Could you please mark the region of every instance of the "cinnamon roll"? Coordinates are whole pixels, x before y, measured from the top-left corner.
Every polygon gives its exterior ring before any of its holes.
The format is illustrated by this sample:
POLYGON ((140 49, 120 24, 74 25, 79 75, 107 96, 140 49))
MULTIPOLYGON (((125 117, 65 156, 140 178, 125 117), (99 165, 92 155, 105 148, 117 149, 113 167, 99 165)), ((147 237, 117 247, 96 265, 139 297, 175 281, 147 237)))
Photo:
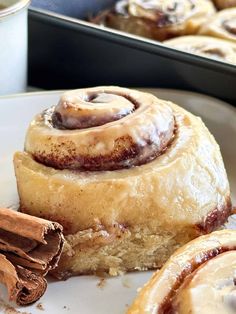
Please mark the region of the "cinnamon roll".
POLYGON ((218 9, 224 9, 232 7, 236 7, 236 0, 214 0, 214 2, 218 9))
POLYGON ((226 9, 219 12, 210 18, 207 23, 202 26, 199 31, 199 34, 225 39, 233 42, 236 43, 236 8, 232 8, 230 9, 226 9))
POLYGON ((182 1, 166 0, 156 1, 150 0, 146 1, 142 0, 122 0, 117 2, 112 10, 104 12, 93 20, 93 22, 133 34, 161 41, 173 37, 181 35, 194 34, 198 31, 200 26, 208 19, 208 17, 215 13, 215 8, 212 2, 205 0, 201 0, 197 1, 193 0, 180 0, 182 1))
POLYGON ((207 36, 200 36, 194 35, 196 36, 184 36, 169 40, 165 41, 164 43, 169 46, 175 48, 191 53, 208 57, 221 61, 227 62, 229 63, 236 64, 236 44, 230 42, 225 40, 211 37, 207 36))
POLYGON ((86 274, 100 272, 107 272, 112 275, 116 275, 123 271, 142 270, 160 267, 177 247, 202 234, 211 232, 225 222, 231 211, 229 184, 218 145, 201 120, 173 103, 159 99, 152 95, 139 91, 116 87, 97 87, 66 92, 61 98, 58 104, 37 115, 30 125, 26 135, 25 152, 17 152, 14 157, 14 163, 20 201, 20 207, 23 212, 60 222, 64 227, 67 243, 56 274, 59 278, 75 274, 86 274))
POLYGON ((141 314, 145 313, 152 314, 159 314, 176 313, 180 314, 189 313, 200 313, 204 314, 215 313, 223 313, 232 314, 236 312, 236 246, 236 230, 223 230, 214 232, 209 235, 202 236, 190 242, 175 252, 166 263, 161 270, 154 274, 147 284, 143 287, 127 314, 141 314))

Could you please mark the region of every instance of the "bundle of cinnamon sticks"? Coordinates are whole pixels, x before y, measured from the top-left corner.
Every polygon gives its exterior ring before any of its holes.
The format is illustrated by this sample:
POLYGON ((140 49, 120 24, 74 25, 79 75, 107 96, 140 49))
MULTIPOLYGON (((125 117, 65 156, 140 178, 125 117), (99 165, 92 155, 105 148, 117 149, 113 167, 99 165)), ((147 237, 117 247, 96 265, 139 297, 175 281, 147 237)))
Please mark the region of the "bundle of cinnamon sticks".
POLYGON ((38 300, 44 293, 48 283, 44 277, 48 272, 56 267, 62 251, 64 240, 62 232, 62 227, 60 224, 39 218, 14 211, 10 209, 0 208, 0 281, 6 285, 10 300, 15 302, 19 305, 25 305, 30 304, 38 300))

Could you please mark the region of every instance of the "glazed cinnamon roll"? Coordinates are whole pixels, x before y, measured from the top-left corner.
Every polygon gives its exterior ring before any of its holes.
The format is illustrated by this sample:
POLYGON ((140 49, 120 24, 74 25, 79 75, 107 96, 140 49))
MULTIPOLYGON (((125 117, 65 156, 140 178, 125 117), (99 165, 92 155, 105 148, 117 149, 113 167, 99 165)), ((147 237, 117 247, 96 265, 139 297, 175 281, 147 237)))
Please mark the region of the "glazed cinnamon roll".
POLYGON ((169 40, 165 41, 164 43, 169 46, 181 50, 191 53, 208 57, 221 61, 227 62, 229 63, 236 64, 236 44, 230 42, 225 40, 211 37, 207 36, 200 36, 194 35, 196 36, 184 36, 169 40))
POLYGON ((214 2, 218 9, 224 9, 232 7, 236 7, 236 0, 214 0, 214 2))
POLYGON ((210 18, 207 23, 202 26, 199 32, 199 34, 225 39, 233 42, 236 43, 236 8, 232 8, 230 9, 226 9, 219 12, 210 18))
POLYGON ((229 185, 218 145, 201 120, 174 104, 157 98, 153 95, 130 89, 115 87, 97 87, 66 92, 61 98, 58 104, 37 115, 30 125, 25 139, 25 152, 16 152, 14 162, 20 202, 20 207, 23 212, 57 221, 63 225, 66 236, 67 245, 59 264, 56 275, 61 278, 73 274, 85 274, 99 272, 107 272, 112 275, 116 275, 123 271, 150 269, 160 267, 175 249, 201 234, 211 232, 225 222, 231 211, 229 185))
POLYGON ((159 314, 176 313, 180 314, 189 313, 200 313, 204 314, 213 313, 222 313, 233 314, 236 310, 236 275, 235 271, 236 267, 236 230, 221 230, 208 235, 202 236, 190 242, 175 252, 166 263, 161 270, 154 274, 148 283, 142 289, 127 314, 141 314, 145 313, 152 314, 159 314))
POLYGON ((156 1, 150 0, 146 1, 142 0, 122 0, 117 2, 114 8, 110 11, 105 12, 93 20, 95 23, 102 24, 106 26, 130 33, 162 41, 169 38, 181 35, 194 34, 199 30, 199 28, 215 11, 214 5, 209 0, 201 0, 197 1, 193 0, 180 0, 182 1, 166 0, 156 1))

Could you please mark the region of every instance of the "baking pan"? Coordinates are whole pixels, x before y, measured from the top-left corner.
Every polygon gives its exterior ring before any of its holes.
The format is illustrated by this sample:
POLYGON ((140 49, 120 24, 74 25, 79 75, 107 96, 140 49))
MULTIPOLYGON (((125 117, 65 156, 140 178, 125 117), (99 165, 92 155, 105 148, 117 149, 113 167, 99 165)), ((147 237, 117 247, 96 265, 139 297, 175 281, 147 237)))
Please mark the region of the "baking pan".
POLYGON ((47 1, 33 0, 29 12, 29 84, 46 89, 53 89, 76 88, 95 85, 117 85, 133 87, 156 87, 175 88, 196 91, 217 97, 236 105, 236 66, 183 52, 165 46, 157 42, 111 29, 98 26, 84 20, 89 16, 94 15, 100 11, 112 5, 116 1, 94 0, 81 1, 75 0, 67 1, 61 0, 47 1))

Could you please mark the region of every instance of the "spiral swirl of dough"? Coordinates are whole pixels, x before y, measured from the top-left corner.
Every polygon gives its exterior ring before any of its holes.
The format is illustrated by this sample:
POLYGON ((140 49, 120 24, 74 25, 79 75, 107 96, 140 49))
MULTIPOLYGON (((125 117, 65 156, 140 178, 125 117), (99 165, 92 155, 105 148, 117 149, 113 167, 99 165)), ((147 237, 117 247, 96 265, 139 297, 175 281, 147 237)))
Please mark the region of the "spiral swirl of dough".
POLYGON ((121 169, 144 164, 154 159, 165 151, 174 136, 175 124, 175 117, 168 102, 161 100, 150 94, 118 87, 97 87, 66 92, 61 98, 57 106, 50 108, 37 116, 32 122, 28 130, 25 143, 25 150, 33 156, 35 160, 45 165, 60 169, 84 170, 88 171, 111 170, 121 169))
POLYGON ((199 31, 199 34, 212 36, 215 37, 228 40, 232 42, 236 43, 236 8, 230 8, 221 11, 216 14, 210 18, 208 22, 201 27, 199 31))
POLYGON ((153 275, 149 282, 145 285, 126 314, 143 314, 141 313, 158 314, 177 313, 181 314, 192 313, 226 313, 231 314, 235 313, 235 287, 236 281, 235 277, 236 259, 236 230, 223 230, 214 232, 209 235, 202 236, 192 241, 176 251, 165 264, 162 269, 153 275))
POLYGON ((161 41, 178 36, 185 35, 196 34, 201 26, 216 12, 216 8, 212 2, 207 0, 201 0, 197 1, 193 0, 183 0, 179 1, 171 0, 162 0, 158 1, 150 0, 119 0, 111 10, 107 10, 101 13, 96 17, 91 19, 91 21, 97 24, 103 25, 136 35, 161 41))
POLYGON ((181 22, 190 17, 194 13, 197 8, 196 3, 191 0, 180 0, 182 1, 167 0, 155 1, 151 0, 147 1, 139 0, 128 0, 128 11, 130 15, 137 17, 146 19, 155 22, 157 26, 161 27, 170 25, 175 24, 181 22))
POLYGON ((236 64, 236 44, 223 39, 206 36, 194 35, 196 36, 183 36, 173 39, 165 41, 165 44, 171 47, 181 50, 211 58, 215 59, 219 61, 230 62, 228 63, 236 64))

